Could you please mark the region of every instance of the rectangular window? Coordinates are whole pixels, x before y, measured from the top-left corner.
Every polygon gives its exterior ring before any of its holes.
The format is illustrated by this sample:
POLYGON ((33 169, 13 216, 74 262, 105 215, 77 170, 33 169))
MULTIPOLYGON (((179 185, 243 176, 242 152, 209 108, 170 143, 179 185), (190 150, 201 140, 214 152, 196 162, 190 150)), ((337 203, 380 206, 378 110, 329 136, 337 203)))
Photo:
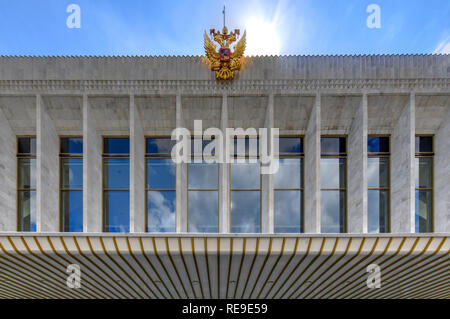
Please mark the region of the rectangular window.
POLYGON ((147 232, 175 232, 176 182, 176 171, 175 164, 171 158, 171 152, 172 148, 176 143, 169 138, 146 138, 146 182, 147 204, 147 232))
POLYGON ((415 161, 415 230, 419 233, 433 232, 432 221, 433 204, 432 200, 433 196, 433 136, 416 136, 415 141, 416 156, 415 161))
POLYGON ((299 233, 303 231, 303 211, 302 207, 303 199, 303 160, 304 156, 303 149, 303 139, 300 137, 279 137, 279 169, 274 175, 274 233, 299 233))
POLYGON ((342 233, 346 232, 346 193, 347 177, 346 160, 347 156, 346 149, 346 137, 321 137, 321 161, 320 165, 321 201, 321 233, 342 233))
POLYGON ((389 137, 385 136, 370 136, 368 139, 368 163, 367 167, 368 183, 368 233, 385 233, 389 232, 389 214, 390 192, 390 177, 389 173, 390 161, 390 152, 389 137))
POLYGON ((130 217, 129 210, 129 189, 130 181, 129 158, 129 138, 104 138, 103 164, 104 214, 104 232, 129 232, 130 217))
POLYGON ((70 138, 60 138, 60 167, 61 171, 60 190, 61 231, 65 232, 83 232, 83 145, 83 138, 79 137, 72 137, 70 138))
POLYGON ((230 181, 231 205, 230 209, 231 233, 259 233, 261 230, 261 186, 260 165, 257 153, 258 138, 237 138, 234 142, 237 147, 234 152, 235 162, 230 165, 230 181))
MULTIPOLYGON (((192 152, 192 159, 188 166, 188 228, 189 232, 218 233, 218 165, 214 159, 203 156, 203 152, 192 152)), ((208 140, 192 139, 191 146, 194 151, 196 142, 198 146, 202 145, 202 149, 212 141, 208 140)))
POLYGON ((19 137, 17 141, 18 143, 18 152, 17 156, 18 162, 18 195, 18 231, 32 232, 36 232, 36 141, 35 137, 19 137))

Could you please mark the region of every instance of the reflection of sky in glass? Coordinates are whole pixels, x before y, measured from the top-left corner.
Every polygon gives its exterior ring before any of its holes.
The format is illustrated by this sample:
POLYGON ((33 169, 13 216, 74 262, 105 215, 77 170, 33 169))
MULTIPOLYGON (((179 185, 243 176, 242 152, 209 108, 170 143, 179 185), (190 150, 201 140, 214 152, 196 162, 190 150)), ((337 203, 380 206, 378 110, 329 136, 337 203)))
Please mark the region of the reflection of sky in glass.
POLYGON ((321 233, 339 233, 341 228, 340 222, 341 206, 344 214, 345 204, 345 192, 339 191, 321 191, 321 233))
POLYGON ((148 205, 147 212, 148 216, 147 221, 147 230, 150 232, 175 232, 175 191, 147 191, 147 201, 148 205))
POLYGON ((130 175, 129 174, 129 159, 119 159, 115 158, 113 159, 105 159, 105 187, 112 189, 120 188, 124 189, 129 188, 130 175))
POLYGON ((279 158, 279 167, 278 171, 274 175, 274 188, 301 188, 301 169, 302 159, 298 158, 279 158))
POLYGON ((279 153, 299 153, 303 152, 302 139, 299 137, 280 137, 279 140, 279 153))
POLYGON ((431 188, 432 170, 432 158, 429 158, 424 157, 420 158, 415 158, 415 182, 416 188, 431 188))
POLYGON ((169 138, 148 138, 146 139, 147 147, 147 153, 156 154, 171 154, 172 149, 175 144, 176 141, 172 140, 169 138))
POLYGON ((244 155, 244 154, 252 156, 257 156, 259 151, 259 142, 258 138, 234 138, 233 141, 232 147, 231 154, 237 154, 244 155))
POLYGON ((191 189, 216 189, 218 186, 218 164, 194 163, 188 163, 188 187, 191 189))
POLYGON ((231 191, 231 233, 260 233, 260 191, 231 191))
POLYGON ((387 232, 388 222, 388 212, 389 208, 388 206, 389 202, 388 197, 389 191, 373 190, 368 190, 368 233, 378 233, 387 232))
POLYGON ((321 188, 345 188, 345 159, 339 158, 321 158, 321 163, 320 165, 321 173, 320 177, 321 181, 321 188))
POLYGON ((147 178, 148 188, 155 189, 175 189, 175 182, 176 184, 175 176, 176 172, 174 162, 170 159, 147 159, 147 178))
POLYGON ((68 154, 66 153, 81 154, 83 153, 83 138, 62 138, 61 141, 61 153, 68 154))
POLYGON ((21 224, 20 231, 27 231, 36 232, 36 191, 20 191, 19 196, 20 204, 19 202, 20 224, 21 224))
POLYGON ((368 140, 368 152, 371 153, 381 153, 379 152, 385 153, 389 152, 389 137, 369 137, 368 140))
POLYGON ((415 232, 432 232, 431 221, 431 191, 423 191, 415 190, 415 232))
POLYGON ((79 188, 77 189, 83 188, 83 159, 79 158, 72 158, 70 159, 62 159, 62 187, 65 188, 79 188))
POLYGON ((388 158, 369 157, 368 160, 367 174, 368 176, 368 187, 371 188, 385 187, 389 187, 388 168, 388 158))
POLYGON ((249 163, 241 164, 235 163, 231 164, 231 189, 258 189, 260 186, 260 167, 259 163, 249 163))
POLYGON ((23 158, 19 160, 19 188, 36 188, 36 159, 34 158, 27 158, 23 159, 23 158))
POLYGON ((321 152, 322 154, 327 153, 331 153, 335 154, 340 153, 345 153, 346 151, 346 139, 343 137, 322 137, 321 140, 321 152))
POLYGON ((104 149, 105 153, 116 154, 130 154, 129 138, 105 138, 104 141, 104 149))
POLYGON ((301 224, 301 191, 293 191, 282 190, 278 191, 274 191, 274 229, 275 233, 299 233, 301 224))
POLYGON ((105 192, 105 196, 106 206, 108 214, 107 214, 105 229, 108 232, 129 232, 129 195, 129 191, 109 191, 105 192))
POLYGON ((189 232, 211 232, 218 233, 218 191, 188 191, 189 215, 189 232))
POLYGON ((63 219, 63 231, 74 232, 83 232, 83 191, 64 191, 62 194, 62 205, 63 213, 62 211, 63 219))

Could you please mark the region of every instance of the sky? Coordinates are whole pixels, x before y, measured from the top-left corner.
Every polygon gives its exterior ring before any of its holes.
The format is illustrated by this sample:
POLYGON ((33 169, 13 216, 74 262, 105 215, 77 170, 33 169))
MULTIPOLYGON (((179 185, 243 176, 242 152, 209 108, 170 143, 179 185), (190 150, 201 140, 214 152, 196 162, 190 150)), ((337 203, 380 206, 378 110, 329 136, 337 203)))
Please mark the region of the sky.
POLYGON ((409 54, 450 53, 450 0, 219 0, 70 0, 0 0, 0 55, 203 55, 203 33, 213 28, 220 30, 223 26, 222 7, 226 5, 226 24, 229 30, 238 29, 247 31, 247 46, 245 55, 304 55, 359 54, 409 54), (74 11, 66 12, 71 3, 80 7, 80 28, 68 28, 67 21, 74 11), (373 20, 375 11, 366 9, 373 4, 379 8, 379 20, 373 20), (373 22, 379 22, 379 27, 373 27, 373 22))

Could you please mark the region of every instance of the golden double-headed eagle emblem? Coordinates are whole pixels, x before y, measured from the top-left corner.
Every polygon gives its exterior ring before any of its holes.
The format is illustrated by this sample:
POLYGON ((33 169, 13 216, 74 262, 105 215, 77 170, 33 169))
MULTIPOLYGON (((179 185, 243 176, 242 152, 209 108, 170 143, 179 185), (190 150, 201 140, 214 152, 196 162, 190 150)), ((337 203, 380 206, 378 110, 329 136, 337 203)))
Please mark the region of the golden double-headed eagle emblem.
POLYGON ((230 45, 238 39, 240 35, 240 30, 236 29, 232 32, 228 33, 228 29, 225 25, 225 6, 223 11, 224 17, 224 25, 222 32, 211 29, 210 31, 211 39, 207 34, 205 30, 204 37, 204 45, 206 56, 206 61, 211 70, 216 72, 216 78, 225 80, 234 78, 234 71, 241 69, 243 64, 243 56, 246 45, 246 34, 245 30, 244 33, 231 52, 230 45), (219 51, 217 48, 213 41, 213 40, 220 45, 219 51))

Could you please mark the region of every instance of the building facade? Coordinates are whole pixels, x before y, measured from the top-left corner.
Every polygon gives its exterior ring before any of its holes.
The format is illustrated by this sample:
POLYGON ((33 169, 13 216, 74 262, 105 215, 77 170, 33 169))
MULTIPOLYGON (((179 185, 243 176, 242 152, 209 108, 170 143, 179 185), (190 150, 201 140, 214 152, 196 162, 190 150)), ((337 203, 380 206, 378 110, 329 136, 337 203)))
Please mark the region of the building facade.
POLYGON ((430 297, 449 298, 450 292, 449 256, 450 206, 450 55, 384 55, 376 56, 301 56, 245 57, 243 69, 231 80, 217 80, 201 57, 0 57, 0 297, 117 298, 398 298, 430 297), (207 128, 279 129, 279 170, 274 174, 260 174, 262 159, 247 153, 262 136, 238 134, 231 140, 237 145, 243 141, 243 152, 231 153, 234 163, 215 163, 204 153, 208 146, 207 128), (191 163, 173 163, 171 153, 175 141, 170 138, 175 128, 186 128, 192 135, 191 163), (79 264, 83 280, 80 289, 66 286, 66 265, 79 264), (367 266, 377 264, 383 273, 381 288, 367 287, 367 266), (202 120, 202 129, 194 125, 194 120, 202 120))

